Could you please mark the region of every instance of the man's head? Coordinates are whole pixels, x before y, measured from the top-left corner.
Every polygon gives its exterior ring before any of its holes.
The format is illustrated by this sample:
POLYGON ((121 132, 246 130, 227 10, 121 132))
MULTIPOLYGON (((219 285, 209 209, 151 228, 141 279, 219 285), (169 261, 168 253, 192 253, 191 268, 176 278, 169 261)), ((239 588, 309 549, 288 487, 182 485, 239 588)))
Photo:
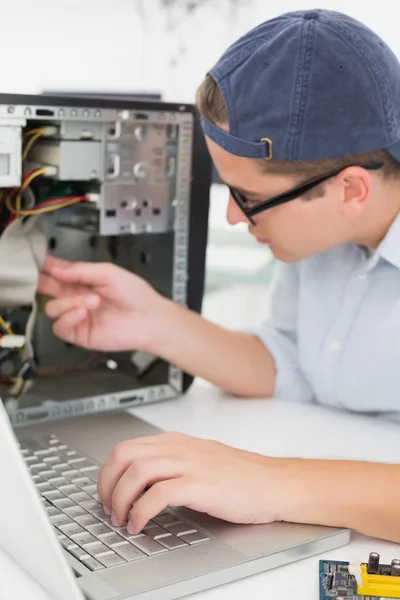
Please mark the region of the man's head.
POLYGON ((400 191, 395 208, 396 183, 400 183, 400 108, 396 99, 400 96, 400 65, 392 53, 376 35, 349 17, 328 11, 307 11, 288 14, 261 25, 232 45, 206 77, 198 91, 197 102, 210 152, 222 179, 229 185, 240 204, 240 199, 235 192, 242 192, 248 206, 254 206, 320 176, 333 175, 290 202, 280 203, 248 219, 231 195, 228 207, 228 221, 233 224, 243 220, 255 236, 269 241, 276 258, 289 262, 310 256, 349 241, 373 246, 379 242, 400 204, 400 191))

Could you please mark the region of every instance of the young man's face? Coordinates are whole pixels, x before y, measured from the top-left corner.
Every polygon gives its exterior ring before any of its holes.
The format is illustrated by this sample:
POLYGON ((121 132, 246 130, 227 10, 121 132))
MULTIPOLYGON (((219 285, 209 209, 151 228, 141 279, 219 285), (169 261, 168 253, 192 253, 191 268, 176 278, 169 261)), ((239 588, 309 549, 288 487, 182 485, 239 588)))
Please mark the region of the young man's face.
MULTIPOLYGON (((355 219, 350 219, 343 201, 343 186, 340 178, 336 178, 327 185, 323 196, 310 200, 299 198, 259 213, 253 217, 255 225, 252 225, 230 195, 227 212, 228 222, 232 225, 242 222, 248 224, 250 234, 257 238, 260 243, 268 243, 272 252, 277 259, 286 262, 292 262, 318 254, 351 239, 355 219)), ((285 175, 274 175, 264 172, 255 160, 231 155, 207 137, 207 145, 222 180, 245 196, 250 207, 260 202, 291 189, 298 183, 293 177, 285 175)))

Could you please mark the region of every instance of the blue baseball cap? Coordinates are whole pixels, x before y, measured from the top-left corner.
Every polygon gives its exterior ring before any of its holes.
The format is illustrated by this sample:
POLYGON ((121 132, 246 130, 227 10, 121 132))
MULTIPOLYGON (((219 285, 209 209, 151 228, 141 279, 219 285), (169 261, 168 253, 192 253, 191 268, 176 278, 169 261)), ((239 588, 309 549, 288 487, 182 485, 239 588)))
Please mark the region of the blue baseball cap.
POLYGON ((341 157, 385 149, 400 163, 400 63, 392 51, 377 34, 360 22, 349 16, 338 12, 319 9, 290 12, 265 22, 253 29, 229 47, 209 73, 218 85, 227 108, 229 134, 202 116, 201 121, 204 133, 225 150, 237 156, 292 161, 308 161, 341 157))

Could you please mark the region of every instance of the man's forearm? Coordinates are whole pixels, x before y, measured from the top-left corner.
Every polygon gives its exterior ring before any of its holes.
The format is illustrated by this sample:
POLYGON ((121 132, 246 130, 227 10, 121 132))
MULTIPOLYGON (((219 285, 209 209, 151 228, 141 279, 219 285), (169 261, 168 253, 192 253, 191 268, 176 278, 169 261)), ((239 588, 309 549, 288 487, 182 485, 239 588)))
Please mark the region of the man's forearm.
POLYGON ((304 459, 284 459, 282 466, 283 477, 282 482, 285 500, 282 506, 281 520, 285 521, 351 528, 367 535, 400 543, 400 521, 399 517, 400 495, 400 465, 373 463, 353 461, 310 460, 304 459))
POLYGON ((197 314, 170 301, 166 301, 163 310, 157 318, 158 322, 154 327, 156 332, 149 350, 179 367, 192 375, 201 377, 232 394, 251 397, 269 397, 273 395, 275 384, 275 365, 272 357, 263 344, 254 336, 243 333, 230 331, 208 321, 197 314))

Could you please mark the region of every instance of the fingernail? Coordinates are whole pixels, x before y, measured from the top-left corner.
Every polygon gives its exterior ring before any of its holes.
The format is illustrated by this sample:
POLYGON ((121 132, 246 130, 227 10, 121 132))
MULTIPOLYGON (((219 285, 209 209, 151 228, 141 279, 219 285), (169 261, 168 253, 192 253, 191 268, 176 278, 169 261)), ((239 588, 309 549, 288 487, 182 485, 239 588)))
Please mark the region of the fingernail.
POLYGON ((113 525, 115 526, 119 526, 119 522, 115 514, 113 512, 111 515, 111 520, 113 525))
POLYGON ((103 508, 104 512, 108 515, 111 515, 111 511, 109 507, 107 505, 103 504, 103 508))
POLYGON ((135 535, 137 533, 135 528, 133 524, 130 521, 127 526, 127 530, 131 535, 135 535))
POLYGON ((85 305, 89 308, 93 308, 97 307, 98 301, 98 297, 95 295, 92 294, 85 297, 85 305))

